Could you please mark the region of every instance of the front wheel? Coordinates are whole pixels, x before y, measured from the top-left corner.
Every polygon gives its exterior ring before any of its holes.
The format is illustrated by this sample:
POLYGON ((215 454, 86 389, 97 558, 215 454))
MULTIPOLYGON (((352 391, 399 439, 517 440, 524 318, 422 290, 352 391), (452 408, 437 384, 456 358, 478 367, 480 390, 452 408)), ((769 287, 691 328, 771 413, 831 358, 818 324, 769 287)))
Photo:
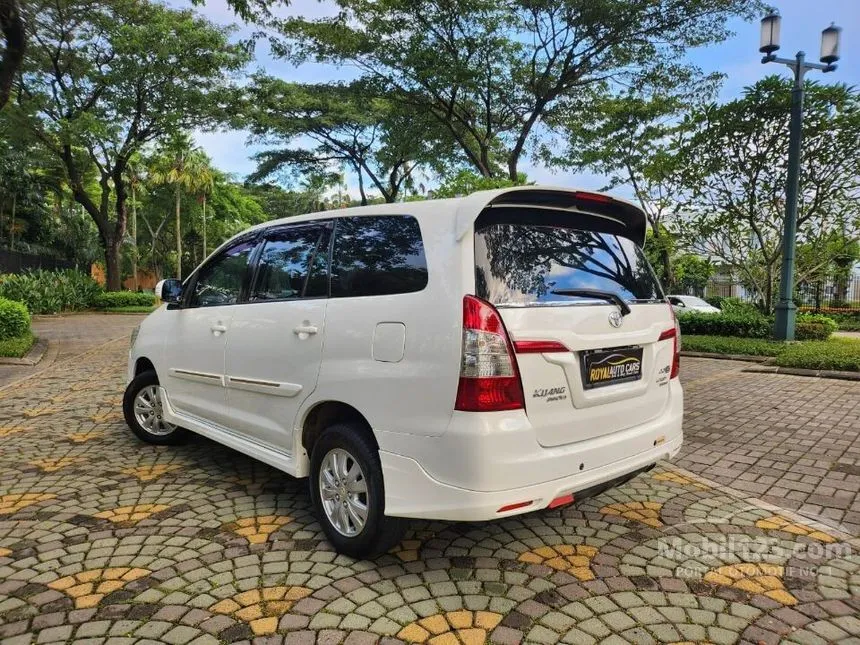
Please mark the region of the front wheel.
POLYGON ((311 458, 310 491, 317 516, 327 537, 339 553, 358 558, 371 558, 386 552, 400 540, 408 523, 401 518, 384 516, 384 485, 378 452, 366 435, 364 429, 350 424, 337 424, 324 431, 314 447, 311 458))
POLYGON ((163 417, 163 411, 158 379, 156 373, 150 370, 137 375, 126 388, 123 399, 123 409, 125 420, 129 427, 137 437, 146 442, 159 445, 175 444, 182 440, 187 431, 165 421, 163 417))

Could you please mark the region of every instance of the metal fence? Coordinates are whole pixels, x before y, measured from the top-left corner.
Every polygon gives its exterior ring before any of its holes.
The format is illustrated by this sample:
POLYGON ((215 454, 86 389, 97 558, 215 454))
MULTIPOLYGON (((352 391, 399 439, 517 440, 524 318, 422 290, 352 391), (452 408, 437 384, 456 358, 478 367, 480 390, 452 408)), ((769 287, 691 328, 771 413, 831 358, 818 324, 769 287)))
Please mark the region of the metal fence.
MULTIPOLYGON (((812 309, 841 309, 860 310, 860 275, 856 274, 847 277, 841 276, 829 277, 814 281, 801 282, 797 287, 795 293, 795 303, 801 307, 808 307, 812 309)), ((729 278, 717 276, 709 280, 704 292, 704 297, 734 297, 746 302, 758 304, 759 298, 758 294, 746 288, 742 283, 729 278)), ((779 297, 775 292, 774 297, 779 297)))
POLYGON ((66 269, 72 269, 77 267, 74 262, 60 259, 50 256, 26 253, 4 249, 0 249, 0 273, 21 273, 29 269, 43 269, 47 270, 66 269))

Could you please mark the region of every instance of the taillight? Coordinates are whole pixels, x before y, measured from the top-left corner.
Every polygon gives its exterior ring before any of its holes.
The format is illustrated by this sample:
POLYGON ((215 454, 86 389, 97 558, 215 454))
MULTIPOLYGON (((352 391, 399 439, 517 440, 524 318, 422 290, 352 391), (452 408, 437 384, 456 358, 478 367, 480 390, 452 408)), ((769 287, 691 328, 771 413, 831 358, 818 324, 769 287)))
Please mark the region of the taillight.
POLYGON ((673 357, 671 369, 670 378, 675 378, 679 376, 680 362, 681 332, 679 322, 673 308, 669 306, 673 321, 673 328, 662 332, 657 341, 673 339, 673 357))
POLYGON ((500 315, 492 305, 474 296, 466 295, 463 301, 463 324, 460 378, 455 406, 455 410, 484 412, 520 409, 524 408, 524 398, 514 351, 500 315))

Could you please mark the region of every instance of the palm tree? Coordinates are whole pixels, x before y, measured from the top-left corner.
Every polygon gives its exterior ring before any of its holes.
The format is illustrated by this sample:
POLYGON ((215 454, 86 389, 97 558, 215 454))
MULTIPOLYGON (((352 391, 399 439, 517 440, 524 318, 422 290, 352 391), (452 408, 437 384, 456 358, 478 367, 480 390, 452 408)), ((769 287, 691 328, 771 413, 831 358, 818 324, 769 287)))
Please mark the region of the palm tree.
POLYGON ((177 266, 177 278, 182 279, 182 246, 181 223, 181 205, 183 192, 195 193, 202 190, 204 195, 204 255, 206 246, 205 237, 205 193, 210 192, 214 181, 214 175, 208 158, 203 151, 193 145, 190 136, 185 133, 180 133, 168 141, 163 147, 151 169, 150 178, 154 184, 173 185, 175 193, 175 215, 177 266))

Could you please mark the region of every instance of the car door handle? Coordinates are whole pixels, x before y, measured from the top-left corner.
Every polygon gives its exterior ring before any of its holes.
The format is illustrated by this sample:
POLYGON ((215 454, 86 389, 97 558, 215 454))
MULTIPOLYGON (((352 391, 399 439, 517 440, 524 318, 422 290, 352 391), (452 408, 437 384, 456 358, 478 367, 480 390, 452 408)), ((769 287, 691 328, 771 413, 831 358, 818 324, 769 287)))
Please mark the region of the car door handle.
POLYGON ((215 324, 210 327, 211 331, 217 336, 227 331, 227 327, 223 325, 219 324, 215 324))
POLYGON ((293 329, 295 334, 300 336, 304 334, 305 335, 313 335, 318 333, 318 327, 311 325, 299 325, 293 329))

